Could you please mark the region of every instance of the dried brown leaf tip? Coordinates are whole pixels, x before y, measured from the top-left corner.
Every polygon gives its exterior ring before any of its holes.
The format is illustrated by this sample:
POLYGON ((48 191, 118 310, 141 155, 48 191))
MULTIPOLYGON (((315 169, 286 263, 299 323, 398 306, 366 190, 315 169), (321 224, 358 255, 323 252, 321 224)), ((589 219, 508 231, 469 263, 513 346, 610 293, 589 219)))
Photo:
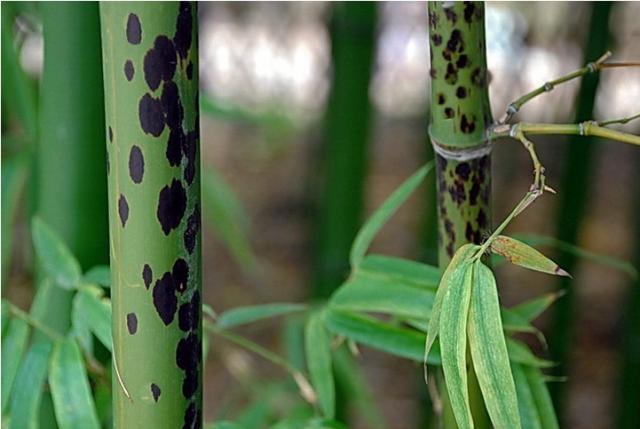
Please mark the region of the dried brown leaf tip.
POLYGON ((522 242, 510 237, 499 235, 491 243, 491 251, 504 257, 513 264, 518 265, 533 270, 560 276, 571 277, 571 275, 560 267, 553 261, 532 247, 522 242))

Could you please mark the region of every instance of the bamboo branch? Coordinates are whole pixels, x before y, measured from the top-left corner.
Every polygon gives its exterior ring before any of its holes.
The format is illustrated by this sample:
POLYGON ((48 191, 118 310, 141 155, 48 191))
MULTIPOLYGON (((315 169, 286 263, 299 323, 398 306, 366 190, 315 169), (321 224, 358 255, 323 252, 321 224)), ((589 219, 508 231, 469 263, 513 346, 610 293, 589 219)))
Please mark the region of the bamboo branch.
POLYGON ((600 126, 604 126, 614 124, 625 124, 636 119, 640 118, 640 113, 637 114, 626 118, 603 121, 598 122, 599 127, 600 126))
POLYGON ((604 63, 612 54, 610 51, 608 51, 595 61, 589 63, 585 66, 561 77, 545 83, 541 86, 526 94, 509 104, 503 117, 498 124, 507 124, 521 108, 525 104, 539 95, 551 91, 558 85, 589 74, 594 73, 606 68, 635 67, 640 67, 640 62, 604 63))
POLYGON ((63 336, 47 326, 43 324, 39 321, 13 304, 7 301, 10 313, 26 322, 30 326, 46 335, 49 339, 55 342, 60 342, 64 340, 63 336))

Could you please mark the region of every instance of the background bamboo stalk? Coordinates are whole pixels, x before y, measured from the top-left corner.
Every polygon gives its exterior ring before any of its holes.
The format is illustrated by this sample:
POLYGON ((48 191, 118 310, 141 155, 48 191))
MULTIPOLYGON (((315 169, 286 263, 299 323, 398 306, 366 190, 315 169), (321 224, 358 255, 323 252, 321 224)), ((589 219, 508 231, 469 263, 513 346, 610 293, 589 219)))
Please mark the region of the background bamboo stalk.
POLYGON ((202 358, 200 192, 197 21, 196 4, 188 2, 143 3, 102 3, 101 8, 109 168, 109 195, 113 320, 113 359, 114 423, 116 427, 200 427, 202 419, 202 358))
MULTIPOLYGON (((490 147, 486 143, 486 129, 492 122, 488 93, 484 15, 484 5, 480 2, 429 2, 429 27, 431 66, 431 114, 430 137, 436 153, 436 172, 438 211, 439 267, 444 270, 456 250, 462 245, 469 242, 479 243, 489 230, 491 223, 490 199, 491 195, 491 162, 490 147), (444 157, 443 150, 451 154, 444 157), (463 159, 453 159, 456 154, 463 159)), ((469 383, 472 411, 477 428, 488 426, 488 419, 471 365, 469 365, 469 383)), ((446 400, 446 389, 442 389, 444 426, 448 428, 457 427, 446 400)))
MULTIPOLYGON (((556 230, 556 238, 569 243, 576 243, 585 216, 590 194, 591 171, 597 160, 596 138, 583 136, 571 136, 568 141, 562 180, 556 189, 561 189, 556 230)), ((558 287, 569 292, 554 307, 554 319, 549 338, 550 351, 554 361, 560 363, 555 369, 557 375, 566 375, 570 365, 569 356, 573 334, 573 324, 575 309, 574 282, 561 276, 558 280, 558 287)), ((611 2, 597 2, 592 4, 591 15, 584 49, 583 64, 592 61, 610 48, 609 18, 612 6, 611 2)), ((591 73, 582 78, 576 102, 575 122, 593 119, 595 97, 599 80, 600 73, 591 73)), ((549 387, 561 425, 565 408, 565 399, 566 383, 551 383, 549 387)), ((566 252, 557 255, 557 263, 569 272, 575 271, 577 261, 575 256, 566 252)))

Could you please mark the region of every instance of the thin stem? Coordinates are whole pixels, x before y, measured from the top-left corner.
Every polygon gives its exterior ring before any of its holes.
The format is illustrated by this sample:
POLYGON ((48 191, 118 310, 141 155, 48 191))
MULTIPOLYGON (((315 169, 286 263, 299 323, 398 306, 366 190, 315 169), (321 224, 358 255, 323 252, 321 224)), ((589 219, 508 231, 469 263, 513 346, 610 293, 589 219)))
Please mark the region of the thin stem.
POLYGON ((8 302, 10 312, 17 317, 23 320, 34 328, 46 335, 50 339, 55 342, 58 341, 64 341, 64 337, 58 333, 48 327, 19 308, 13 304, 8 302))
POLYGON ((598 124, 600 126, 604 126, 614 124, 625 124, 636 119, 640 118, 640 113, 639 113, 632 116, 626 118, 618 119, 603 121, 599 121, 598 124))
MULTIPOLYGON (((525 134, 530 135, 572 135, 595 136, 631 144, 636 145, 640 145, 640 136, 614 130, 602 126, 598 122, 592 121, 587 121, 577 124, 556 124, 534 123, 525 123, 523 122, 512 125, 499 125, 487 131, 490 139, 494 139, 502 137, 513 137, 520 131, 525 134)), ((620 122, 620 120, 607 121, 613 123, 620 122)))
POLYGON ((504 124, 509 122, 517 112, 521 109, 523 105, 539 95, 553 90, 558 85, 600 70, 606 68, 635 67, 639 67, 640 63, 636 62, 604 63, 613 54, 608 51, 595 61, 590 63, 583 67, 554 80, 546 82, 541 86, 526 94, 509 104, 503 117, 498 124, 504 124))
POLYGON ((209 322, 203 324, 205 330, 221 337, 237 345, 258 355, 284 370, 290 374, 300 389, 301 395, 306 401, 312 404, 316 403, 316 396, 314 391, 309 382, 299 370, 294 367, 280 356, 261 346, 254 342, 243 337, 224 330, 209 322))

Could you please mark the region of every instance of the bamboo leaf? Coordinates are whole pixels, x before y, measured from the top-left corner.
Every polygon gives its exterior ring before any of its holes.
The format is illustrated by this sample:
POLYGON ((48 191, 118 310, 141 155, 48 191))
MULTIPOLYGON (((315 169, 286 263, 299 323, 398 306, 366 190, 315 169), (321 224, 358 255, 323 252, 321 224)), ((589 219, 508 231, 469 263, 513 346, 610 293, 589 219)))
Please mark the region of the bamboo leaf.
POLYGON ((5 336, 2 338, 1 357, 1 403, 3 413, 7 405, 14 386, 14 382, 29 336, 29 326, 23 319, 13 318, 9 322, 5 336))
POLYGON ((1 303, 1 323, 0 321, 1 336, 4 340, 5 333, 7 330, 9 320, 10 304, 2 298, 1 303))
POLYGON ((368 279, 357 276, 352 280, 342 285, 332 296, 329 302, 329 306, 334 309, 350 311, 377 312, 403 317, 428 320, 435 295, 433 291, 391 282, 379 278, 373 279, 368 279))
POLYGON ((410 260, 380 255, 373 254, 365 256, 361 263, 355 270, 355 277, 360 277, 373 278, 378 280, 435 290, 440 282, 440 272, 439 268, 410 260))
POLYGON ((556 292, 545 294, 517 305, 510 308, 510 312, 518 314, 524 319, 528 321, 531 321, 535 319, 558 299, 566 293, 562 290, 556 292))
POLYGON ((555 363, 535 356, 525 344, 512 338, 506 337, 506 344, 510 361, 529 366, 544 368, 554 366, 555 363))
POLYGON ((358 233, 355 239, 350 252, 350 263, 353 268, 357 267, 362 261, 371 243, 378 232, 391 217, 408 198, 412 193, 422 182, 426 176, 433 167, 433 162, 429 162, 406 180, 393 192, 371 216, 365 223, 358 233))
POLYGON ((89 283, 94 283, 107 288, 111 288, 111 278, 110 267, 107 265, 100 265, 93 267, 86 272, 83 277, 84 282, 89 283))
POLYGON ((11 417, 9 429, 34 429, 38 427, 39 413, 40 405, 46 379, 48 365, 52 347, 52 341, 43 338, 33 343, 26 355, 25 359, 22 363, 16 377, 15 387, 12 393, 10 412, 11 417))
POLYGON ((307 322, 305 330, 305 348, 307 363, 312 384, 317 394, 319 407, 325 417, 331 419, 335 416, 335 389, 332 366, 331 356, 330 337, 327 332, 324 325, 324 312, 316 312, 310 316, 307 322))
POLYGON ((113 345, 111 325, 112 313, 110 301, 103 298, 103 294, 100 288, 93 286, 83 286, 76 294, 73 300, 73 325, 74 332, 79 332, 82 346, 86 340, 83 336, 83 332, 89 331, 94 334, 103 345, 111 352, 113 345))
POLYGON ((550 395, 540 369, 533 367, 527 367, 523 367, 533 399, 536 405, 542 428, 547 429, 558 429, 559 426, 550 395))
POLYGON ((49 374, 49 383, 53 400, 57 423, 60 429, 99 429, 99 424, 84 365, 80 351, 75 341, 71 339, 66 340, 56 343, 50 363, 49 374))
POLYGON ((521 427, 515 386, 511 370, 500 314, 500 307, 495 279, 490 269, 479 261, 474 263, 475 284, 473 290, 469 315, 469 341, 472 359, 487 410, 495 427, 507 429, 515 429, 521 427))
POLYGON ((533 270, 555 275, 570 277, 568 273, 561 268, 554 262, 532 247, 522 242, 510 237, 499 235, 491 243, 491 251, 504 257, 511 263, 533 270))
MULTIPOLYGON (((374 318, 358 314, 334 310, 329 310, 325 315, 326 327, 335 334, 341 335, 358 342, 394 355, 410 359, 422 363, 424 356, 425 335, 415 330, 394 326, 379 321, 374 318)), ((428 364, 440 365, 440 353, 435 347, 429 359, 428 364)))
POLYGON ((515 384, 518 402, 518 406, 522 429, 543 429, 540 420, 535 402, 523 367, 519 364, 512 363, 511 367, 515 384))
POLYGON ((58 285, 66 289, 71 289, 76 288, 81 276, 80 265, 59 236, 37 216, 32 219, 32 233, 35 250, 42 265, 48 276, 58 285))
POLYGON ((459 428, 466 429, 474 427, 469 401, 466 361, 467 351, 467 321, 474 277, 473 265, 464 260, 461 265, 456 268, 443 298, 440 317, 439 330, 442 363, 447 391, 454 415, 459 428))
MULTIPOLYGON (((445 296, 450 284, 461 284, 464 278, 464 269, 460 268, 463 262, 472 256, 480 247, 476 245, 468 244, 461 247, 454 255, 443 275, 435 297, 431 311, 427 333, 427 338, 424 351, 424 362, 427 362, 430 351, 439 332, 441 310, 444 296, 445 296)), ((425 368, 425 382, 427 378, 426 366, 425 368)))
POLYGON ((250 323, 269 318, 301 311, 306 309, 305 304, 287 303, 272 303, 260 305, 235 308, 222 313, 217 320, 217 324, 221 327, 228 328, 250 323))

